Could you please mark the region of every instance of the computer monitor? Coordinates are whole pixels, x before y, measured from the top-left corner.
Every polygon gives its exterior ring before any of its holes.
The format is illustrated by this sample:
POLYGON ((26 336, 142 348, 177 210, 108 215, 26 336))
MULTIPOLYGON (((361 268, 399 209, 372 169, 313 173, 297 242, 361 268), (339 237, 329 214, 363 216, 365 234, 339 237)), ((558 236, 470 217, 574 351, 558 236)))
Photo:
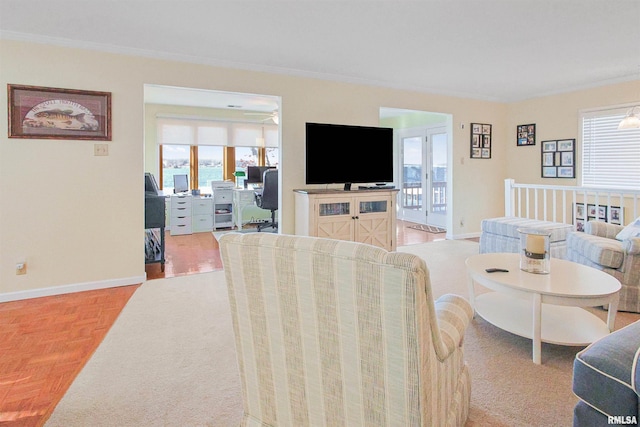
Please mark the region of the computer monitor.
POLYGON ((150 193, 156 195, 158 195, 160 192, 157 182, 154 177, 153 174, 149 173, 145 173, 145 193, 150 193))
POLYGON ((247 177, 244 183, 255 184, 262 184, 263 180, 263 176, 265 171, 271 169, 276 169, 272 166, 247 166, 247 177))
POLYGON ((177 193, 188 192, 189 188, 188 183, 188 175, 186 174, 175 174, 177 175, 173 175, 174 187, 174 193, 177 193))

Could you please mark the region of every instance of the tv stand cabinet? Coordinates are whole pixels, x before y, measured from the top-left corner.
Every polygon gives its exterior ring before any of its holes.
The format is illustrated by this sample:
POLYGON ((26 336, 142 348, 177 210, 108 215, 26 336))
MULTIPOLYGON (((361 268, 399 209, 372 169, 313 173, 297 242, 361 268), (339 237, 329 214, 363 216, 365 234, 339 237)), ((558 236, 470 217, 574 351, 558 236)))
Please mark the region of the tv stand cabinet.
POLYGON ((360 242, 378 246, 390 251, 396 251, 396 201, 397 189, 372 190, 325 190, 295 189, 295 234, 299 235, 330 238, 360 242))

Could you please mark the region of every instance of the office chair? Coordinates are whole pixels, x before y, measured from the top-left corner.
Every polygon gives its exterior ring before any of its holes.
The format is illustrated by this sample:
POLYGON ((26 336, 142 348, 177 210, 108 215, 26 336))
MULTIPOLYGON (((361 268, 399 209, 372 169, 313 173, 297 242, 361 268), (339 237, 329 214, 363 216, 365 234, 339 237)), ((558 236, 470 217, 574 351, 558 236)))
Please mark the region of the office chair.
POLYGON ((278 208, 278 169, 269 169, 264 172, 263 177, 263 187, 261 191, 255 191, 255 196, 256 204, 259 208, 271 211, 271 222, 259 224, 257 228, 260 232, 263 228, 272 227, 277 231, 278 227, 275 217, 275 212, 278 208))

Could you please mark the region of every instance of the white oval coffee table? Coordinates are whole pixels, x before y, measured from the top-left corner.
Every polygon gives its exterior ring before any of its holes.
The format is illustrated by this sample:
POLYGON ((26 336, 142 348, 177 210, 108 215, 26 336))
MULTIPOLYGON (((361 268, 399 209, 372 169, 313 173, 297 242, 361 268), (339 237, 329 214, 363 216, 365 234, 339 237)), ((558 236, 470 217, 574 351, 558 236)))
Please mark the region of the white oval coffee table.
POLYGON ((468 270, 470 299, 476 313, 493 325, 512 333, 533 340, 533 361, 537 364, 541 364, 541 342, 571 346, 585 346, 613 331, 621 286, 620 282, 612 276, 596 269, 573 262, 551 258, 551 274, 536 274, 523 271, 519 269, 519 254, 511 253, 489 253, 470 256, 465 262, 468 270), (592 307, 608 305, 607 323, 582 307, 592 307), (475 287, 476 283, 494 291, 476 294, 475 287), (501 268, 509 271, 487 273, 486 268, 501 268))

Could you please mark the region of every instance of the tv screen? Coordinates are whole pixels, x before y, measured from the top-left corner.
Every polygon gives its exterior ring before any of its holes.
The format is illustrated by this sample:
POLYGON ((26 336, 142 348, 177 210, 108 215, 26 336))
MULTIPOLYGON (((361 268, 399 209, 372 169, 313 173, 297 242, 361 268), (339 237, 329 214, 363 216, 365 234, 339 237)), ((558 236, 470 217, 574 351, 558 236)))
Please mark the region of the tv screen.
POLYGON ((175 174, 177 175, 173 175, 174 187, 174 193, 179 193, 186 192, 189 190, 188 183, 188 175, 184 174, 175 174))
MULTIPOLYGON (((388 183, 393 182, 393 129, 389 128, 331 124, 313 123, 306 123, 306 184, 313 184, 388 183)), ((350 187, 345 184, 345 190, 350 187)))

